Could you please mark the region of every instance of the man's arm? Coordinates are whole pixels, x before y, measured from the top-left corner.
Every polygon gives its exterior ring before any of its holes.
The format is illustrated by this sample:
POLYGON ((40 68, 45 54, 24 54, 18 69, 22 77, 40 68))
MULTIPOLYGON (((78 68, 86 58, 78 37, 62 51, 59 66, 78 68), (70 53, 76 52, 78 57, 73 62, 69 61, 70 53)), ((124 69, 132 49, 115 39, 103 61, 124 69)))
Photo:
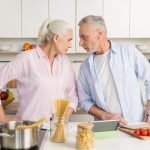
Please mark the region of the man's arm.
POLYGON ((117 120, 121 123, 119 124, 127 125, 127 121, 121 116, 109 113, 103 110, 95 105, 94 105, 89 109, 88 113, 89 113, 95 117, 102 120, 117 120))
POLYGON ((147 104, 145 112, 144 120, 145 122, 149 121, 150 123, 150 100, 147 100, 147 104))

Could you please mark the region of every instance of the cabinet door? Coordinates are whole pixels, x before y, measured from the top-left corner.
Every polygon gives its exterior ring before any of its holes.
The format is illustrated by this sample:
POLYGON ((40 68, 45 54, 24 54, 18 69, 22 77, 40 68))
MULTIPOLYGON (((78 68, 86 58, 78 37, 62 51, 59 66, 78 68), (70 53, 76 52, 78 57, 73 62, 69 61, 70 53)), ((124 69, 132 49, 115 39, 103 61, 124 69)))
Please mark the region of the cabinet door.
POLYGON ((37 38, 38 36, 39 29, 42 24, 44 20, 48 18, 48 0, 22 0, 22 37, 25 38, 37 38))
POLYGON ((88 15, 101 15, 102 17, 103 11, 103 0, 75 0, 77 1, 76 4, 77 2, 76 11, 76 52, 81 53, 85 53, 85 50, 79 46, 79 29, 78 24, 80 20, 84 17, 88 15))
POLYGON ((69 53, 74 53, 75 51, 75 0, 49 0, 49 18, 52 19, 61 19, 67 21, 72 27, 74 32, 73 36, 72 47, 68 52, 69 53))
POLYGON ((125 38, 129 37, 129 7, 129 0, 104 0, 104 18, 106 23, 107 29, 107 33, 108 37, 113 38, 125 38))
POLYGON ((130 24, 130 37, 135 38, 150 38, 150 1, 148 0, 131 0, 131 7, 130 24))
POLYGON ((20 38, 21 36, 21 1, 19 0, 0 0, 0 38, 20 38))

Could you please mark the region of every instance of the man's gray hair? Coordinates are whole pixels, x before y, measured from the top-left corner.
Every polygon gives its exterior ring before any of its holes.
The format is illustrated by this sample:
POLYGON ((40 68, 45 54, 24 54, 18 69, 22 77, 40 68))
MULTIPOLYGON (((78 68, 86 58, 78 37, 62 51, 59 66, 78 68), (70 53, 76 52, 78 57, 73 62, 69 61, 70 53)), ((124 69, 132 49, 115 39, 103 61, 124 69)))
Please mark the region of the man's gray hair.
POLYGON ((42 45, 48 43, 50 41, 54 34, 58 34, 63 35, 66 33, 67 29, 71 29, 71 26, 66 21, 57 19, 58 20, 52 20, 48 19, 44 21, 39 31, 38 36, 38 41, 40 45, 42 45))
POLYGON ((82 24, 86 23, 91 25, 95 27, 96 28, 102 28, 104 30, 105 34, 107 34, 107 30, 104 19, 100 16, 89 15, 81 19, 78 25, 79 26, 82 24))

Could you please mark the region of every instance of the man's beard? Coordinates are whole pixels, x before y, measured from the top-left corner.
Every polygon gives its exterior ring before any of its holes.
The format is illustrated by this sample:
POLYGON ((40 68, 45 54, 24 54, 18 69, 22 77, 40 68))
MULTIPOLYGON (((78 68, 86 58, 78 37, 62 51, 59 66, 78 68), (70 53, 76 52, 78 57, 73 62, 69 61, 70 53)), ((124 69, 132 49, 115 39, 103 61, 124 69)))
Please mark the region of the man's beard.
POLYGON ((93 49, 86 52, 89 54, 89 55, 95 53, 96 51, 97 50, 93 49))

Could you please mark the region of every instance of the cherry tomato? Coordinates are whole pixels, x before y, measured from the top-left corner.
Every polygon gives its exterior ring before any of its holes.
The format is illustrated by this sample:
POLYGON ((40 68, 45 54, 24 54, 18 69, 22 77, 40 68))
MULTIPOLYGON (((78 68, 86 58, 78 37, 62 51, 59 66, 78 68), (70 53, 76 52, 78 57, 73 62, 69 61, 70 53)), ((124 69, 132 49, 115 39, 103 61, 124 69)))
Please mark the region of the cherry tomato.
POLYGON ((147 130, 143 129, 141 129, 140 134, 141 135, 143 136, 147 136, 147 132, 148 134, 147 130))
POLYGON ((140 129, 136 129, 135 131, 134 129, 134 134, 135 136, 139 136, 140 134, 140 129))
POLYGON ((150 136, 150 130, 147 130, 147 136, 150 136))

